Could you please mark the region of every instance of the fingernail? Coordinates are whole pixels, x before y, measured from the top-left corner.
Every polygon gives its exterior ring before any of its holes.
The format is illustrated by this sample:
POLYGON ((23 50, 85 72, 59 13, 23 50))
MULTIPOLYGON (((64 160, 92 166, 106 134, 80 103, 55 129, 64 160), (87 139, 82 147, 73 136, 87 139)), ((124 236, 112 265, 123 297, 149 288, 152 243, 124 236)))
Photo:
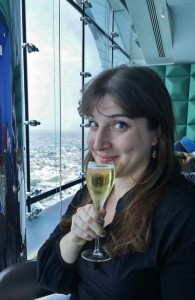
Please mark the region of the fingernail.
POLYGON ((104 222, 104 218, 105 217, 101 216, 98 218, 98 222, 103 224, 104 222))

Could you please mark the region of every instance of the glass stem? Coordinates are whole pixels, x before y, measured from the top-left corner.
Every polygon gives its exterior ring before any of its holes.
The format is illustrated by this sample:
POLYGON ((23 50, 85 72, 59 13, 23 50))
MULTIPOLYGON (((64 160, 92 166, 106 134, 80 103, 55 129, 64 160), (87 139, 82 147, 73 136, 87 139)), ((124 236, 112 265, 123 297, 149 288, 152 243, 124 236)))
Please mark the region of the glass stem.
POLYGON ((98 235, 95 239, 95 247, 93 253, 95 255, 99 255, 100 253, 100 249, 99 251, 100 242, 99 237, 98 235))

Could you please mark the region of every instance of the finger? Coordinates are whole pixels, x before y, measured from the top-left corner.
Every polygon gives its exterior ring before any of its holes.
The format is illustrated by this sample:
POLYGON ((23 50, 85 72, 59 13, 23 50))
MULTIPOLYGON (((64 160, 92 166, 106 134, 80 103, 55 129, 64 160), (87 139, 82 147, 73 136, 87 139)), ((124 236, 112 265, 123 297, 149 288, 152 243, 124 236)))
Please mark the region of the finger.
POLYGON ((73 216, 72 223, 72 230, 74 229, 75 232, 81 236, 88 239, 87 235, 88 236, 94 238, 98 235, 102 235, 102 233, 104 230, 97 222, 97 212, 94 207, 94 206, 90 204, 83 207, 78 208, 77 213, 73 216))
MULTIPOLYGON (((90 205, 86 205, 84 208, 78 209, 78 213, 80 217, 83 221, 90 229, 94 231, 96 235, 102 236, 102 234, 104 231, 102 224, 102 221, 100 225, 100 223, 98 220, 98 218, 99 216, 97 211, 93 205, 89 204, 90 205)), ((99 213, 102 214, 100 213, 105 214, 104 212, 99 213)))
POLYGON ((95 232, 81 219, 79 215, 74 215, 72 219, 72 223, 71 230, 74 234, 75 235, 80 238, 85 240, 90 241, 94 239, 97 236, 95 232))

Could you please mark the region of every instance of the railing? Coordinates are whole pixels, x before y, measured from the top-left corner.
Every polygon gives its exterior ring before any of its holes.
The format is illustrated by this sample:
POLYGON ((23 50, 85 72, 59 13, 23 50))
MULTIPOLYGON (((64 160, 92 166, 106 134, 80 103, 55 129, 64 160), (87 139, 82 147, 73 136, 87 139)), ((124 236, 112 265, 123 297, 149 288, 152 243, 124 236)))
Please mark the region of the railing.
POLYGON ((26 201, 27 207, 29 213, 31 210, 31 204, 36 203, 36 202, 44 199, 69 188, 81 183, 83 186, 85 179, 84 177, 80 177, 82 178, 78 178, 61 186, 61 187, 59 186, 50 190, 39 194, 35 196, 28 196, 27 200, 26 201))

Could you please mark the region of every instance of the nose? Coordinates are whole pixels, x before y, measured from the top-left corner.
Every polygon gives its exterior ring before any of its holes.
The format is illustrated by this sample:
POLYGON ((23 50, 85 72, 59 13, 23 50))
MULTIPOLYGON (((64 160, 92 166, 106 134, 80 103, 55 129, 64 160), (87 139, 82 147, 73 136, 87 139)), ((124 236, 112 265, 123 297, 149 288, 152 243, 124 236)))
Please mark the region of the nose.
POLYGON ((101 128, 100 127, 94 132, 90 132, 88 135, 88 144, 89 148, 90 148, 96 151, 100 151, 102 150, 111 148, 112 145, 111 138, 110 134, 107 129, 101 128))

